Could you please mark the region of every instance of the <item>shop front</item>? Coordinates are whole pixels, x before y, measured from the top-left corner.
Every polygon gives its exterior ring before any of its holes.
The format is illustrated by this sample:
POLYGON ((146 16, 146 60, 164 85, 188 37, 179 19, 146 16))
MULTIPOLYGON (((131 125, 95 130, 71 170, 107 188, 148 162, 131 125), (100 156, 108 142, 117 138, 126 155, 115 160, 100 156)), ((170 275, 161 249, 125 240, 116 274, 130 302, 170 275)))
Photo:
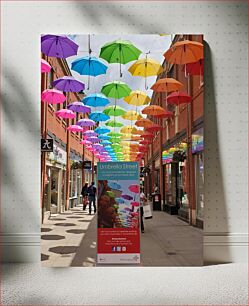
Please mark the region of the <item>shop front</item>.
POLYGON ((72 208, 80 204, 81 203, 81 199, 82 179, 82 168, 83 166, 82 161, 82 157, 78 154, 75 153, 71 151, 70 158, 71 165, 70 168, 70 187, 69 198, 69 207, 72 208))

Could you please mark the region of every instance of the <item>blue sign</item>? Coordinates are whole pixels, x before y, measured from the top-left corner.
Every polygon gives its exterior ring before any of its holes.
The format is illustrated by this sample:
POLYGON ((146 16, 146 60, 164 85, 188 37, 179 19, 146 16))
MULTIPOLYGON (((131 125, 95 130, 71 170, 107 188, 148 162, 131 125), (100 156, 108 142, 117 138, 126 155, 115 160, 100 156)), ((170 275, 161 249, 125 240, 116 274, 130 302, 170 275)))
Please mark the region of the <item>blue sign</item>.
POLYGON ((140 169, 139 164, 138 162, 102 162, 104 163, 99 162, 97 165, 98 180, 138 180, 139 178, 140 169))

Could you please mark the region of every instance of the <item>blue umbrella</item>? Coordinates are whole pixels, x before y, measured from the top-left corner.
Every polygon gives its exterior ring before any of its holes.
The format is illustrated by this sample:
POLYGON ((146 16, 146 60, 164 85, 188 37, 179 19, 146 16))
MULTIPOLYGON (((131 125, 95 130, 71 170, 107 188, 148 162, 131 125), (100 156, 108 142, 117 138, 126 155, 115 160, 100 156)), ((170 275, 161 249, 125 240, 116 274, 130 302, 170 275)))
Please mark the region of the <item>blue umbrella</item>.
POLYGON ((120 204, 121 204, 125 203, 124 199, 120 198, 115 198, 115 201, 120 204))
POLYGON ((110 119, 110 117, 101 112, 95 112, 90 114, 89 115, 89 119, 90 119, 97 122, 109 120, 107 119, 110 119))
POLYGON ((105 135, 100 135, 97 137, 101 140, 108 140, 112 137, 105 135))
POLYGON ((109 145, 113 142, 111 142, 107 140, 105 140, 101 141, 101 144, 104 145, 109 145))
POLYGON ((105 127, 99 127, 95 129, 95 132, 99 134, 103 134, 111 132, 109 131, 111 130, 105 127))
POLYGON ((108 182, 108 185, 110 188, 120 190, 121 189, 121 185, 115 182, 108 182))
POLYGON ((106 74, 107 66, 99 59, 95 57, 86 56, 86 57, 79 58, 73 61, 71 65, 71 69, 77 72, 81 75, 85 75, 96 76, 103 74, 106 74))
POLYGON ((108 105, 110 102, 106 97, 105 95, 101 94, 91 94, 87 96, 81 101, 85 104, 85 105, 93 107, 100 107, 108 105))

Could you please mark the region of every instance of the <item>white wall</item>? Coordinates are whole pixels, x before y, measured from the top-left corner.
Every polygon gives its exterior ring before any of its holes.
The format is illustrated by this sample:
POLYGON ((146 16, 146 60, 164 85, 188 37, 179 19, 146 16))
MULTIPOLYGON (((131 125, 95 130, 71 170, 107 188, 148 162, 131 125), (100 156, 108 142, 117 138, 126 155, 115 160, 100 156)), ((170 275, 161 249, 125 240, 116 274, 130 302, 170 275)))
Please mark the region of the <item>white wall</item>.
POLYGON ((40 261, 40 255, 40 133, 40 106, 39 51, 40 34, 45 33, 139 33, 203 33, 207 43, 205 69, 205 150, 206 154, 205 165, 205 207, 204 254, 206 262, 235 262, 247 260, 248 235, 247 222, 248 213, 247 200, 247 119, 248 78, 247 49, 248 44, 247 25, 247 1, 131 1, 101 2, 59 1, 1 1, 2 25, 1 47, 2 115, 1 135, 2 139, 2 172, 1 213, 2 236, 1 242, 4 247, 4 259, 8 261, 40 261))

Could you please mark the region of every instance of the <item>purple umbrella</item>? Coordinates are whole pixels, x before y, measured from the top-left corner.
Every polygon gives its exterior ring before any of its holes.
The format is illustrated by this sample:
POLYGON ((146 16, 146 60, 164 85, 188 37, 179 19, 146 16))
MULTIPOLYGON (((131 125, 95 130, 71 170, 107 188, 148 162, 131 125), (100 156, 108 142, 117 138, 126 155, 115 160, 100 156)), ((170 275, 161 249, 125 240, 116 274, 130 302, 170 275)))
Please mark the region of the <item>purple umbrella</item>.
POLYGON ((75 124, 80 126, 83 127, 88 127, 96 125, 94 124, 96 123, 92 120, 85 118, 86 119, 81 119, 75 124))
POLYGON ((131 200, 134 198, 132 196, 128 195, 122 195, 121 197, 125 199, 126 200, 131 200))
POLYGON ((92 130, 89 130, 83 133, 85 135, 83 136, 90 137, 97 136, 98 134, 92 130))
POLYGON ((96 143, 101 141, 98 139, 99 138, 94 136, 92 137, 87 138, 87 140, 93 142, 91 143, 96 143))
POLYGON ((78 48, 79 46, 65 35, 53 35, 47 34, 49 35, 42 35, 41 40, 41 51, 48 56, 62 58, 66 58, 73 55, 77 55, 78 48))
POLYGON ((85 89, 85 85, 81 82, 75 79, 74 77, 70 76, 65 76, 63 77, 58 79, 54 81, 53 80, 53 85, 55 88, 64 92, 79 92, 85 89))
POLYGON ((94 149, 101 150, 103 147, 99 144, 93 144, 92 146, 94 149))
POLYGON ((84 105, 83 102, 79 102, 77 101, 72 103, 67 106, 68 109, 74 111, 74 112, 85 113, 89 113, 91 112, 91 108, 84 105))

